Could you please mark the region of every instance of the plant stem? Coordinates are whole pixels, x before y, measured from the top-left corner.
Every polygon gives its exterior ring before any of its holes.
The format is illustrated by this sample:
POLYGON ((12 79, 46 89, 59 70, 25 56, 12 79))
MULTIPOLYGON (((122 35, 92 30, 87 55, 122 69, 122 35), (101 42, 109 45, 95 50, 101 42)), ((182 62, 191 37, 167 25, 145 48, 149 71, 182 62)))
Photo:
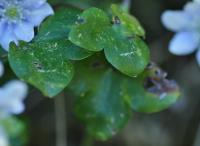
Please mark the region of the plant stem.
POLYGON ((56 126, 55 124, 56 128, 56 146, 67 146, 67 121, 65 100, 64 96, 62 94, 59 96, 55 97, 55 120, 56 126))

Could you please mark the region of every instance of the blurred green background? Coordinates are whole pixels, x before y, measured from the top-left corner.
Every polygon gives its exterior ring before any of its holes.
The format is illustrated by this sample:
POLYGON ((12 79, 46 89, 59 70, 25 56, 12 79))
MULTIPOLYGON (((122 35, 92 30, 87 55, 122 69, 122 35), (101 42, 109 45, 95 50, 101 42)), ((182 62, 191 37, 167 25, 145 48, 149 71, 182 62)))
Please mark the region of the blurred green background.
MULTIPOLYGON (((168 109, 162 112, 148 115, 148 114, 133 113, 133 117, 125 128, 117 135, 108 141, 106 142, 95 142, 94 146, 200 146, 198 139, 200 139, 200 133, 198 136, 198 130, 200 122, 200 89, 199 91, 200 83, 200 68, 195 59, 194 54, 184 57, 178 57, 173 55, 168 52, 168 44, 173 34, 164 28, 161 23, 160 17, 163 12, 168 9, 181 9, 187 1, 185 0, 132 0, 131 7, 131 13, 137 17, 146 30, 146 40, 151 50, 151 59, 160 65, 165 70, 169 73, 169 78, 173 78, 177 81, 181 88, 182 93, 181 98, 178 102, 168 109)), ((56 146, 56 132, 55 123, 56 119, 55 114, 55 103, 54 99, 45 98, 35 89, 32 88, 26 101, 26 111, 23 116, 25 116, 28 121, 29 141, 27 146, 56 146)), ((67 121, 66 125, 67 127, 67 134, 66 138, 68 142, 68 146, 80 146, 81 142, 84 137, 84 125, 77 120, 72 112, 73 104, 73 97, 66 93, 64 94, 65 98, 67 121)), ((88 3, 94 6, 109 7, 110 1, 102 0, 97 1, 91 0, 84 0, 80 3, 76 0, 68 0, 70 6, 78 3, 79 6, 88 7, 88 3)))

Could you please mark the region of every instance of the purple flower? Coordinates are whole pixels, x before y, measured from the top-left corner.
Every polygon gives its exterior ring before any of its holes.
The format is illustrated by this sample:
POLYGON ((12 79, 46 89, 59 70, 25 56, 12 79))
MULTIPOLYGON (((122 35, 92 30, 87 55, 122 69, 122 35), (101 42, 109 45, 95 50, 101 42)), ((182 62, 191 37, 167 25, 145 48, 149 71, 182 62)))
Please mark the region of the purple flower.
POLYGON ((15 42, 17 45, 19 40, 23 40, 24 41, 29 42, 33 39, 34 35, 34 27, 35 27, 39 26, 44 19, 48 16, 54 14, 53 10, 50 5, 45 1, 47 0, 0 0, 0 44, 4 49, 8 51, 10 42, 15 42))
POLYGON ((200 0, 194 0, 191 2, 189 2, 185 5, 183 10, 173 10, 175 11, 169 10, 164 12, 162 16, 162 22, 166 28, 174 32, 176 32, 175 36, 173 37, 169 45, 169 51, 174 54, 177 55, 187 55, 192 53, 196 51, 197 49, 196 57, 199 64, 200 66, 200 14, 200 0))

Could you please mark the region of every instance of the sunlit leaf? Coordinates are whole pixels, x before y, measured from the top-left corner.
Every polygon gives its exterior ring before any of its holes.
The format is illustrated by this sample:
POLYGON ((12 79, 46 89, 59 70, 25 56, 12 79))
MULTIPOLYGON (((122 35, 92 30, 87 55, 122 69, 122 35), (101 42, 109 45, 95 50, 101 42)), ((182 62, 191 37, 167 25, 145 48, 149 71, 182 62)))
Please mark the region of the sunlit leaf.
MULTIPOLYGON (((139 38, 135 36, 134 38, 125 38, 122 36, 121 36, 114 31, 112 31, 110 32, 112 35, 114 37, 110 37, 109 42, 110 43, 106 43, 106 46, 104 50, 107 59, 112 65, 123 73, 125 74, 133 77, 136 76, 142 72, 147 65, 149 61, 149 54, 150 56, 149 50, 146 44, 139 38)), ((108 34, 109 34, 109 32, 108 30, 107 33, 108 34)), ((108 35, 108 36, 112 36, 110 35, 108 35)))
POLYGON ((104 39, 102 36, 105 31, 110 24, 109 18, 108 17, 106 13, 99 9, 95 8, 90 8, 82 13, 77 20, 76 24, 72 29, 69 35, 69 39, 75 44, 85 49, 92 51, 99 51, 103 50, 104 45, 101 43, 108 40, 101 41, 104 39))
POLYGON ((120 6, 114 4, 111 6, 113 18, 113 23, 115 23, 120 26, 119 28, 122 33, 124 33, 124 35, 129 36, 133 36, 134 34, 140 36, 144 37, 145 36, 145 32, 143 28, 137 19, 133 16, 129 14, 121 8, 120 7, 120 6))
POLYGON ((91 8, 83 12, 83 13, 77 21, 77 25, 73 27, 69 35, 69 39, 75 44, 85 49, 92 51, 99 51, 103 49, 105 50, 105 55, 109 62, 121 72, 130 76, 136 76, 144 70, 149 61, 149 52, 148 48, 142 40, 136 36, 129 37, 117 29, 117 27, 122 27, 115 24, 112 25, 110 21, 108 16, 101 10, 96 8, 91 8))

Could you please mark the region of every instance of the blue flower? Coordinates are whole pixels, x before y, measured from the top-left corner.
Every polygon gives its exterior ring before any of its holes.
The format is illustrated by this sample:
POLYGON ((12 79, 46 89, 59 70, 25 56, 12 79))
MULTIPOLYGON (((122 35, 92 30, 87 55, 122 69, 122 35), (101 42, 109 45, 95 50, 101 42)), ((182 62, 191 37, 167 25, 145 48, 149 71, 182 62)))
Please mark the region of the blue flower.
POLYGON ((173 10, 168 10, 162 14, 162 23, 163 23, 165 27, 174 32, 176 32, 175 36, 174 36, 169 45, 169 51, 174 54, 177 55, 187 55, 192 53, 196 51, 197 49, 196 57, 199 64, 200 66, 200 0, 194 0, 191 2, 189 2, 185 5, 183 10, 177 10, 171 11, 173 10))
POLYGON ((27 85, 20 81, 15 80, 11 81, 6 84, 1 88, 0 89, 0 119, 3 118, 4 118, 12 114, 19 114, 23 112, 25 108, 23 102, 27 94, 27 85))
POLYGON ((47 0, 0 0, 0 44, 4 49, 8 51, 10 42, 15 42, 17 45, 19 40, 23 40, 24 41, 29 42, 33 39, 34 35, 34 27, 35 27, 39 26, 44 19, 48 16, 54 14, 53 10, 50 5, 45 1, 47 0))
MULTIPOLYGON (((24 100, 27 94, 28 90, 28 89, 27 85, 23 82, 16 80, 12 80, 4 85, 4 86, 0 88, 0 119, 5 118, 13 114, 19 114, 23 112, 25 107, 24 106, 23 100, 24 100)), ((0 61, 0 65, 1 63, 2 67, 0 67, 0 72, 4 73, 4 68, 2 63, 0 61)))

